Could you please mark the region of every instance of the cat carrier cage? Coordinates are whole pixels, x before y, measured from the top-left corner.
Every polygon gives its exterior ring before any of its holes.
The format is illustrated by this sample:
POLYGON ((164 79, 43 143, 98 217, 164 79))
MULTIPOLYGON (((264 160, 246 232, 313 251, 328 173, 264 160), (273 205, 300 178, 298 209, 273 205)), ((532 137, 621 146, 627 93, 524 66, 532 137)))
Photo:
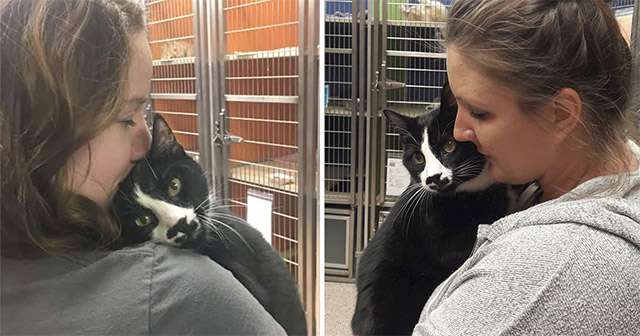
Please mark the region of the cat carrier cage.
POLYGON ((198 107, 210 116, 207 121, 211 132, 210 146, 212 174, 220 198, 226 200, 232 212, 256 227, 279 253, 299 286, 310 330, 314 334, 317 317, 317 300, 316 253, 318 168, 317 164, 318 106, 318 3, 298 0, 195 0, 198 43, 198 107))

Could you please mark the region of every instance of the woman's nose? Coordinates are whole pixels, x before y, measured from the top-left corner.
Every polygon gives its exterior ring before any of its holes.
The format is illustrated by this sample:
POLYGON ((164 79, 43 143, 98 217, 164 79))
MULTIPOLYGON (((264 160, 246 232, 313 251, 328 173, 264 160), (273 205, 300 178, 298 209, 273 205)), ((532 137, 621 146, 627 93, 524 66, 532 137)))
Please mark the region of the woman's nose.
POLYGON ((136 117, 136 124, 133 137, 131 159, 132 162, 139 160, 145 157, 150 148, 151 142, 151 136, 150 132, 142 115, 136 117))
POLYGON ((476 138, 475 133, 473 129, 464 116, 464 112, 459 109, 455 121, 453 135, 455 140, 459 142, 474 142, 475 144, 476 138))

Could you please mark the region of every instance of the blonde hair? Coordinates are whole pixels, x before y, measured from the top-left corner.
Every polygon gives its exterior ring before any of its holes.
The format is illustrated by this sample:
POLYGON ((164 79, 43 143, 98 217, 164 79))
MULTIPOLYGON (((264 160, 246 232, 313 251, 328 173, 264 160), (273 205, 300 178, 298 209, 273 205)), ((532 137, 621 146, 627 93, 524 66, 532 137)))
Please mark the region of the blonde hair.
POLYGON ((145 30, 144 11, 139 5, 127 0, 62 0, 40 1, 5 0, 0 9, 0 150, 2 154, 1 171, 2 198, 0 212, 2 240, 2 254, 19 257, 60 252, 83 248, 104 248, 116 239, 119 233, 119 227, 109 214, 89 199, 65 190, 63 184, 66 179, 64 167, 73 153, 113 122, 123 105, 131 35, 145 30))
POLYGON ((532 111, 548 102, 561 88, 573 88, 580 96, 583 103, 583 117, 580 122, 587 139, 582 139, 593 151, 590 159, 594 162, 609 160, 622 167, 628 167, 628 163, 619 155, 626 152, 627 139, 639 143, 638 129, 633 118, 633 107, 626 106, 629 101, 632 59, 631 53, 610 7, 602 0, 585 1, 581 0, 457 0, 451 8, 444 35, 447 47, 453 46, 486 75, 510 88, 518 95, 523 111, 532 111))

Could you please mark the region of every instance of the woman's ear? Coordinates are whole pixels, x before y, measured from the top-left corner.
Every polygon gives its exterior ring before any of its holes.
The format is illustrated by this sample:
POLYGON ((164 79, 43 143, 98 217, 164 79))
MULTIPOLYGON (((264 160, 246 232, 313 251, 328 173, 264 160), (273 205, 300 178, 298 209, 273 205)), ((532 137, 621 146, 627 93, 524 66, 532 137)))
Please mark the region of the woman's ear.
POLYGON ((557 144, 564 142, 570 135, 572 135, 581 121, 583 112, 582 100, 579 94, 574 89, 568 88, 561 88, 558 92, 552 99, 549 104, 545 109, 545 117, 550 123, 551 128, 553 131, 554 142, 557 144))

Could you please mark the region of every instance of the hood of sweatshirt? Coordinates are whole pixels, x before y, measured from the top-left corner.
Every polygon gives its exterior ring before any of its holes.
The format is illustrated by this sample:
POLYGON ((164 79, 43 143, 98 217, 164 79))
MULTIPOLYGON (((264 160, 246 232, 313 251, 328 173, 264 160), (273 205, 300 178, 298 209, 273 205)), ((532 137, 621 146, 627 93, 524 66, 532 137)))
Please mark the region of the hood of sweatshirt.
MULTIPOLYGON (((488 240, 493 241, 505 233, 521 227, 539 225, 567 224, 569 223, 588 226, 626 240, 636 246, 640 247, 640 169, 626 175, 621 179, 615 176, 603 176, 592 179, 581 184, 568 193, 560 197, 531 207, 525 210, 507 216, 490 225, 481 225, 479 228, 476 248, 488 240), (612 190, 603 193, 607 188, 612 190), (618 186, 620 181, 625 182, 618 186)), ((640 147, 630 142, 630 146, 640 163, 640 147)))

